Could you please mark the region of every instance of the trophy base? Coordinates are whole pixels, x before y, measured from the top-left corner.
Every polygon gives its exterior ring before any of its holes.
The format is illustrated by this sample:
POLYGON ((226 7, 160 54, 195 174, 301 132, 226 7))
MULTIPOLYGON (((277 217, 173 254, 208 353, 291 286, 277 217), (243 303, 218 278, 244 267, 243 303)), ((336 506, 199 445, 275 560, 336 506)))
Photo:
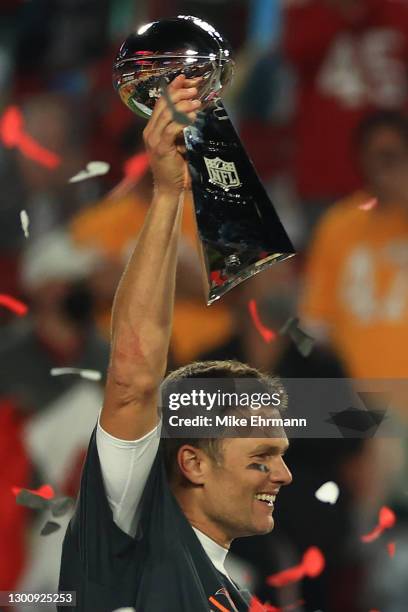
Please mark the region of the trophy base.
POLYGON ((210 284, 207 280, 207 276, 204 276, 205 291, 207 307, 219 299, 230 290, 241 283, 277 263, 293 257, 296 253, 276 253, 254 263, 235 275, 229 274, 224 283, 220 275, 213 275, 213 277, 210 284))

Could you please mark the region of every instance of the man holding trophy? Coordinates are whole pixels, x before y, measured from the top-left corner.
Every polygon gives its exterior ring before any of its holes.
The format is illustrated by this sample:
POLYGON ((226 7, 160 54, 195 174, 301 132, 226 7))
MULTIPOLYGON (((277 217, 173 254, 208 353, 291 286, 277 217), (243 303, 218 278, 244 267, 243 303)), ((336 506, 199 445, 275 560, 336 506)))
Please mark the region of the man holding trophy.
MULTIPOLYGON (((178 245, 184 193, 189 189, 204 200, 196 202, 200 239, 204 242, 203 255, 208 276, 209 302, 266 265, 294 252, 271 204, 268 218, 275 220, 276 251, 270 248, 274 237, 260 235, 249 210, 245 220, 251 222, 249 238, 244 244, 237 232, 240 228, 231 206, 246 195, 231 193, 245 177, 236 182, 227 165, 214 163, 215 172, 207 175, 212 182, 206 194, 201 175, 205 165, 197 157, 202 141, 199 118, 208 103, 210 109, 222 107, 212 98, 205 71, 200 75, 172 74, 165 94, 159 97, 143 134, 155 182, 150 209, 116 293, 112 316, 111 356, 103 408, 88 449, 76 511, 68 527, 63 546, 59 590, 76 592, 76 610, 106 612, 129 606, 140 612, 205 612, 222 610, 241 612, 249 609, 250 595, 237 587, 223 567, 230 543, 236 537, 265 534, 273 529, 273 504, 281 486, 291 483, 291 475, 282 457, 289 444, 283 428, 258 438, 230 437, 164 438, 158 408, 158 391, 165 375, 172 320, 178 245), (224 230, 225 245, 219 244, 222 236, 206 226, 206 214, 227 226, 223 211, 228 204, 232 213, 231 227, 224 230), (205 212, 210 192, 215 198, 217 189, 226 192, 220 196, 220 211, 205 212), (189 163, 184 159, 191 140, 189 163), (204 82, 207 100, 200 95, 204 82), (212 274, 218 265, 219 276, 212 274)), ((243 363, 222 361, 194 363, 170 374, 163 385, 193 379, 250 379, 265 391, 275 389, 277 382, 243 363)), ((189 28, 207 38, 203 22, 186 22, 189 28)), ((267 203, 258 203, 258 221, 267 203)), ((147 52, 136 57, 149 64, 147 52)), ((277 407, 264 411, 279 416, 277 407)), ((215 152, 216 143, 211 136, 208 142, 215 152)), ((219 35, 207 23, 215 40, 219 35)), ((227 158, 224 163, 239 165, 227 158)), ((207 135, 212 130, 201 125, 207 135)), ((241 205, 250 208, 250 200, 241 205)))

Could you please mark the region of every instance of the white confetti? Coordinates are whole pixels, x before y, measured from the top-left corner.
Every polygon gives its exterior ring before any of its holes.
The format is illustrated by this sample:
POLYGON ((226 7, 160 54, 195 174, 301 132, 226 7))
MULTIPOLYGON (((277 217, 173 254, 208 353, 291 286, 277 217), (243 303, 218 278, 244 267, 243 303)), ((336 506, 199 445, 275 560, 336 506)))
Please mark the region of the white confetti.
POLYGON ((20 213, 20 218, 22 227, 25 237, 25 238, 29 238, 29 232, 28 230, 30 221, 27 213, 26 210, 21 210, 20 213))
POLYGON ((372 209, 378 205, 378 201, 377 198, 373 198, 358 206, 359 209, 361 210, 368 211, 372 209))
POLYGON ((100 372, 95 370, 75 368, 71 367, 66 367, 62 368, 52 368, 50 372, 52 376, 58 376, 68 374, 77 374, 81 377, 88 380, 97 381, 101 380, 102 376, 100 372))
POLYGON ((81 171, 72 177, 70 178, 68 182, 73 183, 81 181, 90 178, 103 175, 107 173, 110 169, 110 164, 106 162, 100 161, 92 161, 87 164, 86 169, 81 171))
POLYGON ((332 504, 336 504, 339 494, 339 487, 335 482, 331 481, 327 481, 315 492, 315 496, 319 501, 332 504))

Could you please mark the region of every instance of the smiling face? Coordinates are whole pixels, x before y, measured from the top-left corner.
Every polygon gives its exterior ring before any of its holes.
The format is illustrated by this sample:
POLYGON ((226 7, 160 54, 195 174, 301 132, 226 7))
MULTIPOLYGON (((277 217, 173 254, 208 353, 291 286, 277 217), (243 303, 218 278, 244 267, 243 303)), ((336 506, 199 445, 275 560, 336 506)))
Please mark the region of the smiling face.
POLYGON ((225 532, 229 539, 245 536, 268 533, 274 528, 273 512, 275 499, 281 487, 290 483, 292 476, 284 461, 283 456, 288 447, 287 437, 281 438, 236 438, 226 439, 223 444, 222 461, 220 465, 214 465, 204 486, 204 508, 209 519, 225 532))
POLYGON ((183 491, 179 489, 174 491, 183 510, 191 524, 222 545, 228 547, 231 541, 238 537, 267 534, 274 528, 273 512, 275 500, 281 487, 292 482, 292 476, 282 457, 288 448, 288 439, 282 430, 281 437, 255 438, 228 438, 221 441, 220 460, 216 461, 200 450, 183 447, 179 452, 179 463, 185 468, 181 470, 188 479, 183 491))

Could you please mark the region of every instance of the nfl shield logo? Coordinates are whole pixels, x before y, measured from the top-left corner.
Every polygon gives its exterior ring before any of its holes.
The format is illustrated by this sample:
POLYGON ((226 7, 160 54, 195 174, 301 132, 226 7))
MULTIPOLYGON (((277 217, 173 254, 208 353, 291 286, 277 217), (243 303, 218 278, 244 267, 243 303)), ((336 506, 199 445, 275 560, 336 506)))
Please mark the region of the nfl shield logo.
POLYGON ((209 176, 209 181, 227 191, 232 188, 240 187, 242 184, 239 178, 234 162, 227 162, 218 157, 214 158, 210 158, 204 157, 209 176))

